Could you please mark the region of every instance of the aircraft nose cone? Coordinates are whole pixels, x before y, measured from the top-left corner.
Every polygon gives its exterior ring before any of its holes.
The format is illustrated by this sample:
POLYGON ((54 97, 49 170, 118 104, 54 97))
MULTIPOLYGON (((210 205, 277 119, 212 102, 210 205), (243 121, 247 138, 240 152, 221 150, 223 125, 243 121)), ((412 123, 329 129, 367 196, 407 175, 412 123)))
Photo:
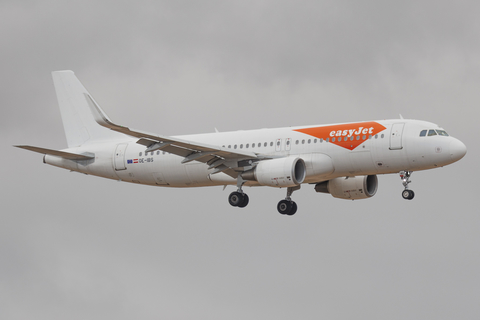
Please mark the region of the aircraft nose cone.
POLYGON ((467 149, 464 143, 459 140, 455 139, 450 143, 450 153, 452 160, 457 161, 464 157, 467 151, 467 149))

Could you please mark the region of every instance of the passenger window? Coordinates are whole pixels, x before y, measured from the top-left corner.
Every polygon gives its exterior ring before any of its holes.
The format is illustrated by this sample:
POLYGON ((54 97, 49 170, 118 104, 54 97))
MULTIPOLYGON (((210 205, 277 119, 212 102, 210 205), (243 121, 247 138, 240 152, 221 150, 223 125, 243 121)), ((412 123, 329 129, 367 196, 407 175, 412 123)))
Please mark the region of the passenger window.
POLYGON ((317 139, 314 139, 314 143, 317 143, 317 139))
POLYGON ((305 144, 305 140, 302 140, 302 144, 305 144))
POLYGON ((244 148, 243 147, 243 144, 240 144, 240 149, 244 148))
POLYGON ((139 155, 140 158, 142 156, 142 152, 140 152, 139 155))
POLYGON ((252 148, 255 148, 255 143, 252 143, 252 148))
POLYGON ((446 134, 446 131, 442 130, 437 130, 435 131, 439 134, 437 135, 444 136, 449 136, 447 132, 446 134))
POLYGON ((160 153, 160 151, 157 151, 157 155, 161 154, 160 153))
POLYGON ((265 142, 264 145, 264 147, 267 147, 267 142, 265 142))
POLYGON ((271 141, 270 146, 273 146, 273 142, 272 143, 271 141))
POLYGON ((437 135, 436 131, 434 130, 429 130, 428 135, 429 136, 433 136, 437 135))
POLYGON ((294 144, 298 144, 298 140, 294 142, 296 143, 294 144))
POLYGON ((261 147, 261 143, 258 143, 258 147, 261 147))
POLYGON ((237 145, 234 145, 234 149, 237 149, 237 145))
POLYGON ((246 148, 249 148, 249 144, 246 144, 246 148))
MULTIPOLYGON (((335 142, 335 138, 333 137, 331 141, 334 142, 335 142)), ((339 138, 340 140, 342 139, 340 138, 339 138)), ((328 139, 327 140, 328 142, 328 139)))
POLYGON ((228 145, 228 148, 231 148, 231 145, 228 145))
POLYGON ((366 135, 363 135, 362 140, 366 140, 366 135))
POLYGON ((382 134, 381 136, 382 140, 384 138, 384 134, 382 134))

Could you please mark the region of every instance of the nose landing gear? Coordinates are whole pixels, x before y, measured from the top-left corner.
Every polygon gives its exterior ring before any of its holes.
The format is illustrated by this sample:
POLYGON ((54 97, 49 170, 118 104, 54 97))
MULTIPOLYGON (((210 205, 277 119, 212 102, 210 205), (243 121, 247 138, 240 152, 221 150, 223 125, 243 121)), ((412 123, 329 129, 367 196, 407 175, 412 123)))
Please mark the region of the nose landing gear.
POLYGON ((408 189, 408 186, 411 182, 409 178, 413 172, 411 171, 400 171, 399 175, 402 180, 402 183, 405 188, 403 192, 402 193, 402 197, 407 200, 411 200, 413 199, 415 194, 414 194, 413 190, 408 189))

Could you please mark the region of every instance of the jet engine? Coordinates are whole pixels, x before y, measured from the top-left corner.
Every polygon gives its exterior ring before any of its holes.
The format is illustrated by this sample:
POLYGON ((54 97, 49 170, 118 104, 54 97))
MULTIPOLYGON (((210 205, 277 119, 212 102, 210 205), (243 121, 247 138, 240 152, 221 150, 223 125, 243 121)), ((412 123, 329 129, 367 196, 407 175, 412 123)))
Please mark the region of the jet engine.
POLYGON ((306 166, 304 160, 298 157, 292 157, 288 157, 268 160, 264 160, 259 162, 254 169, 242 173, 242 179, 256 181, 261 185, 275 187, 293 187, 303 183, 306 175, 306 166))
POLYGON ((366 176, 341 177, 319 183, 315 185, 315 192, 330 193, 334 198, 349 199, 363 199, 371 197, 375 195, 378 187, 378 180, 376 175, 370 175, 366 176))

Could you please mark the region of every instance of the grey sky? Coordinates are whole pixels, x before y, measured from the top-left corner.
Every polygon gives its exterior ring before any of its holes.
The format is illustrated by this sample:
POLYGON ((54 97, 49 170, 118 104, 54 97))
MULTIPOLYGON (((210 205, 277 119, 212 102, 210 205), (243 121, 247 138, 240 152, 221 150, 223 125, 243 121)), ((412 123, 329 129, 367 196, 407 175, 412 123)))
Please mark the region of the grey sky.
POLYGON ((479 175, 478 126, 480 95, 480 4, 473 1, 289 1, 148 1, 126 2, 4 1, 0 2, 1 82, 0 146, 4 152, 1 162, 0 285, 0 319, 306 319, 477 319, 480 314, 480 237, 476 185, 479 175), (227 196, 234 188, 167 189, 133 185, 77 174, 42 164, 42 156, 10 147, 15 144, 27 144, 62 149, 66 144, 50 72, 64 69, 72 69, 115 123, 167 135, 260 128, 394 118, 400 113, 405 117, 436 122, 468 146, 467 156, 453 166, 412 174, 413 202, 401 199, 402 181, 395 175, 379 176, 380 188, 373 199, 346 202, 318 193, 307 185, 293 195, 300 209, 293 218, 278 215, 275 204, 285 196, 285 189, 249 188, 250 205, 241 211, 228 205, 227 196))

